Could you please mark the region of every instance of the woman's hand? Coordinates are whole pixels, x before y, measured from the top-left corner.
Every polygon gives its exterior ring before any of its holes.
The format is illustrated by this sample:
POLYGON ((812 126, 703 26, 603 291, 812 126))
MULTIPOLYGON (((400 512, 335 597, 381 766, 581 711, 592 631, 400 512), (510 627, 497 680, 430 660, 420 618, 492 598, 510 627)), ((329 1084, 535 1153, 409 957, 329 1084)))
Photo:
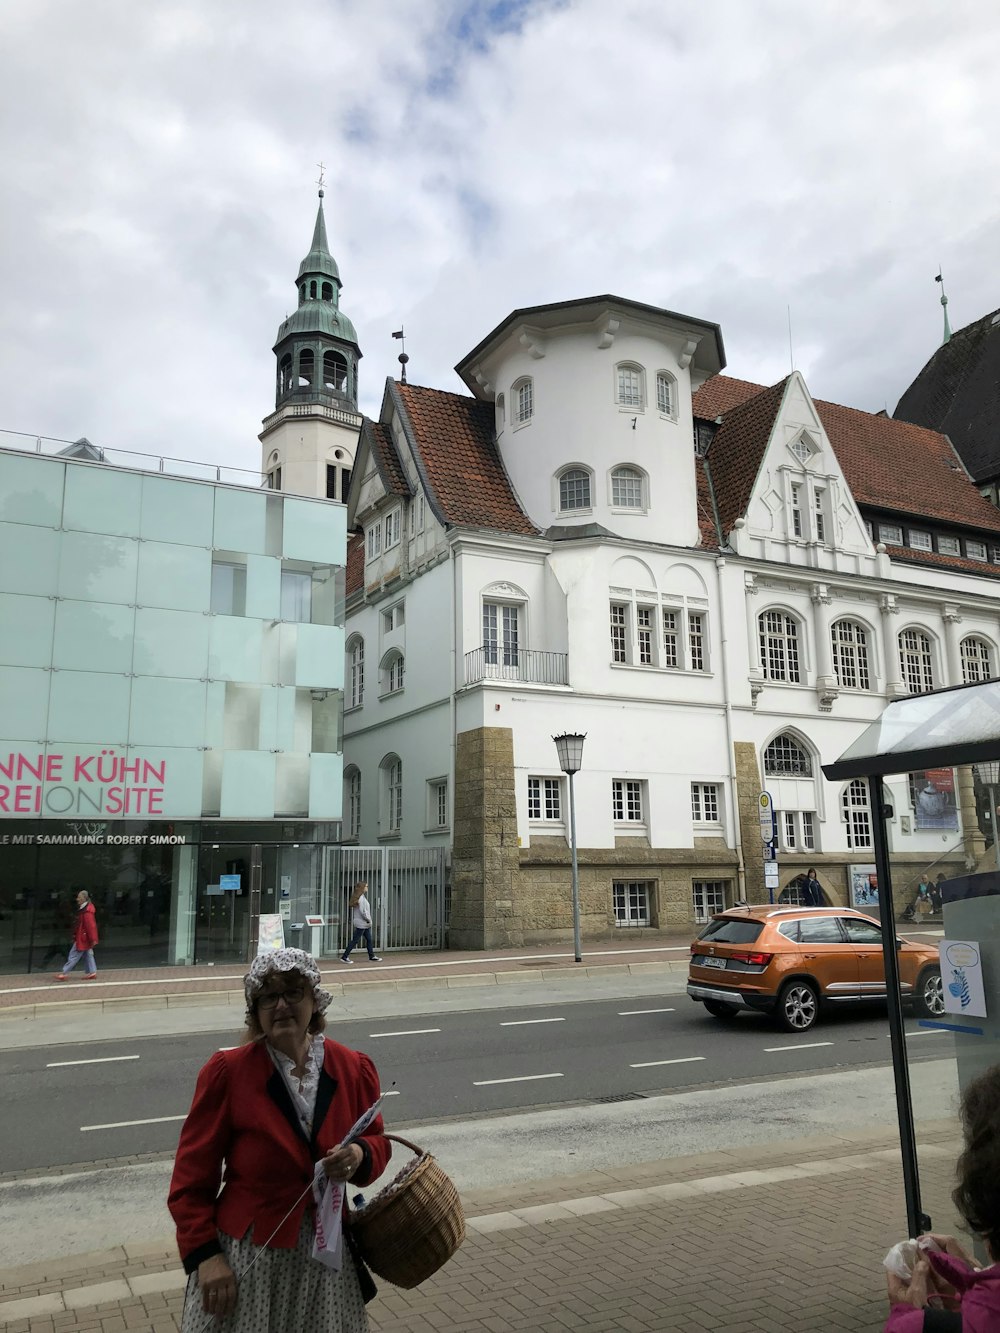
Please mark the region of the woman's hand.
POLYGON ((324 1156, 323 1161, 324 1170, 327 1178, 335 1182, 344 1183, 351 1179, 363 1161, 364 1155, 362 1149, 356 1144, 351 1144, 346 1147, 340 1147, 333 1149, 324 1156))
POLYGON ((198 1283, 202 1292, 203 1310, 221 1320, 232 1314, 236 1308, 237 1298, 237 1285, 235 1275, 222 1254, 217 1254, 201 1262, 198 1267, 198 1283))
POLYGON ((939 1249, 967 1264, 971 1269, 979 1269, 981 1266, 977 1260, 968 1254, 958 1240, 953 1236, 937 1233, 925 1233, 929 1239, 933 1240, 939 1249))
POLYGON ((917 1308, 925 1308, 928 1303, 928 1284, 930 1277, 930 1264, 926 1258, 920 1256, 915 1263, 909 1282, 891 1271, 887 1273, 888 1293, 890 1304, 907 1304, 917 1308))

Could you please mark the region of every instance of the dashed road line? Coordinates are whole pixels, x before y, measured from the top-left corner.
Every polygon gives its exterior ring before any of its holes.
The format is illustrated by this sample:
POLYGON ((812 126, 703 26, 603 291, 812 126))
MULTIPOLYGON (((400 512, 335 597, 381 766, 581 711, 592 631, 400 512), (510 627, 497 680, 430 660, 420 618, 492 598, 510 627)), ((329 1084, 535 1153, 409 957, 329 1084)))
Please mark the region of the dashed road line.
POLYGON ((669 1013, 676 1012, 675 1008, 654 1008, 649 1009, 626 1011, 618 1011, 618 1016, 635 1016, 648 1014, 669 1013))
POLYGON ((560 1072, 550 1073, 485 1080, 477 1081, 473 1081, 473 1086, 487 1086, 501 1084, 559 1078, 565 1076, 560 1072))
POLYGON ((686 1057, 637 1063, 630 1064, 630 1068, 637 1069, 659 1066, 703 1061, 707 1058, 701 1055, 696 1057, 686 1057))
POLYGON ((441 1030, 438 1026, 434 1028, 380 1032, 369 1033, 369 1038, 381 1038, 439 1033, 441 1030))
POLYGON ((831 1041, 820 1041, 822 1042, 804 1043, 800 1043, 767 1048, 763 1048, 765 1053, 777 1053, 781 1052, 832 1046, 835 1044, 831 1041))
POLYGON ((181 1115, 150 1118, 83 1126, 80 1127, 80 1132, 88 1132, 110 1130, 121 1128, 184 1121, 187 1117, 186 1113, 181 1115))
POLYGON ((136 1054, 122 1056, 93 1058, 53 1062, 48 1062, 45 1067, 50 1068, 69 1067, 73 1066, 139 1060, 141 1056, 136 1054))
POLYGON ((503 1021, 499 1024, 501 1027, 531 1025, 546 1023, 559 1023, 566 1020, 562 1017, 548 1017, 539 1019, 525 1020, 515 1020, 503 1021))

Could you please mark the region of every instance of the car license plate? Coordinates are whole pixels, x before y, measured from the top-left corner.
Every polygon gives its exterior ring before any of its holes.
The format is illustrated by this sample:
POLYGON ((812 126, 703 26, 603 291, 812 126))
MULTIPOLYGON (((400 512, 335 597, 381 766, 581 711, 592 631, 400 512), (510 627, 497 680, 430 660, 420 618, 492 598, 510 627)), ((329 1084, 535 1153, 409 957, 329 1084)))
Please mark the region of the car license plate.
POLYGON ((703 961, 705 966, 717 968, 725 968, 726 964, 726 959, 721 957, 705 957, 703 961))

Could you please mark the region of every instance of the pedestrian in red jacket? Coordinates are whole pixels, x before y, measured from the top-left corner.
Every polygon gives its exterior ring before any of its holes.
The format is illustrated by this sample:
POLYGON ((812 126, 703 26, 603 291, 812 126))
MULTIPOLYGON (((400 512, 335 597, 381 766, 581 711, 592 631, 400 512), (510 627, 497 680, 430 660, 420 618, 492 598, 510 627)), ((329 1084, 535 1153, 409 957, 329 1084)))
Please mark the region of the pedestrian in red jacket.
POLYGON ((93 950, 98 941, 98 933, 96 921, 96 910, 86 890, 80 890, 75 898, 78 908, 75 921, 74 941, 63 969, 55 978, 60 981, 65 981, 69 972, 73 969, 81 957, 85 960, 85 980, 95 980, 97 975, 96 963, 93 950))

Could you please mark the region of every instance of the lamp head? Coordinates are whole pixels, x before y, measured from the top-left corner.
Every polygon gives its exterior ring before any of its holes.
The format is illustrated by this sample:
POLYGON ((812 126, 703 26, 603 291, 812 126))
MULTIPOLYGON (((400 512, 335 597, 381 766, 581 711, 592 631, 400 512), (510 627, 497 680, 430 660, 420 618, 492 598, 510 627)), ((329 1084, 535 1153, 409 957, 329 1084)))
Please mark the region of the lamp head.
POLYGON ((582 766, 582 759, 583 745, 587 734, 571 733, 566 733, 553 737, 557 749, 558 761, 562 770, 568 774, 573 774, 579 771, 582 766))

